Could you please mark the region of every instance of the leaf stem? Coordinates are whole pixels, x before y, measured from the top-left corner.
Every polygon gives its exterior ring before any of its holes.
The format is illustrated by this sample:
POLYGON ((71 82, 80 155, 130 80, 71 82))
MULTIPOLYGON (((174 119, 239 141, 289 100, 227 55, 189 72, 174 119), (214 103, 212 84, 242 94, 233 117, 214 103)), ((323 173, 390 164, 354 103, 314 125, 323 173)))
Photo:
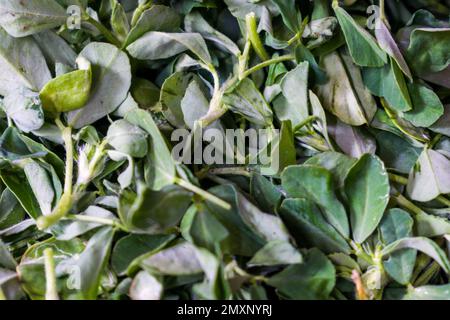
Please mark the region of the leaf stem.
POLYGON ((222 168, 214 168, 209 170, 208 172, 209 174, 218 175, 241 175, 247 177, 251 177, 251 175, 250 168, 236 167, 226 167, 222 168))
POLYGON ((293 132, 295 133, 301 129, 301 128, 318 119, 318 118, 319 117, 311 115, 313 116, 309 116, 306 118, 301 122, 294 127, 293 132))
POLYGON ((129 231, 124 225, 117 221, 111 219, 99 217, 83 215, 76 214, 78 215, 73 214, 75 215, 67 215, 66 218, 80 221, 96 223, 104 225, 108 225, 119 229, 126 232, 130 232, 129 231))
POLYGON ((64 189, 63 195, 62 195, 52 213, 48 215, 39 217, 36 222, 39 229, 43 230, 49 227, 60 220, 71 209, 73 197, 72 195, 73 179, 73 164, 74 158, 72 138, 72 128, 69 126, 65 127, 59 118, 55 118, 55 122, 62 132, 62 136, 64 141, 66 152, 65 174, 64 189))
POLYGON ((53 248, 46 248, 43 253, 44 253, 45 274, 46 282, 46 287, 45 300, 59 300, 57 289, 56 281, 55 264, 53 252, 53 248))
POLYGON ((257 54, 261 60, 268 60, 269 56, 264 47, 257 31, 256 17, 254 12, 250 12, 252 13, 247 14, 245 19, 246 23, 247 35, 249 41, 251 42, 252 46, 257 54))
POLYGON ((64 126, 58 117, 55 121, 57 125, 62 132, 62 136, 64 143, 66 151, 65 175, 64 189, 64 193, 70 194, 72 193, 73 175, 73 158, 74 158, 72 138, 72 129, 70 126, 66 127, 64 126))
POLYGON ((251 46, 252 46, 250 41, 248 40, 247 40, 242 54, 239 57, 239 79, 242 79, 242 76, 247 68, 248 64, 248 62, 251 46))
POLYGON ((121 47, 121 43, 104 25, 90 16, 86 13, 84 20, 92 25, 100 31, 105 38, 112 44, 119 48, 121 47))
POLYGON ((393 197, 393 198, 398 205, 404 208, 409 211, 415 215, 422 214, 424 211, 418 207, 413 203, 400 194, 397 194, 399 195, 393 197))
POLYGON ((231 209, 231 205, 223 200, 212 194, 194 185, 187 181, 177 177, 176 179, 175 177, 175 183, 184 188, 200 196, 204 199, 209 201, 221 207, 226 210, 230 210, 231 209))
POLYGON ((384 22, 388 21, 387 20, 386 18, 385 5, 385 0, 379 0, 380 12, 380 19, 384 22))
POLYGON ((243 73, 242 78, 242 79, 247 77, 251 74, 261 69, 271 65, 277 63, 285 61, 294 60, 295 56, 291 54, 287 55, 285 55, 273 58, 258 64, 249 69, 243 73))

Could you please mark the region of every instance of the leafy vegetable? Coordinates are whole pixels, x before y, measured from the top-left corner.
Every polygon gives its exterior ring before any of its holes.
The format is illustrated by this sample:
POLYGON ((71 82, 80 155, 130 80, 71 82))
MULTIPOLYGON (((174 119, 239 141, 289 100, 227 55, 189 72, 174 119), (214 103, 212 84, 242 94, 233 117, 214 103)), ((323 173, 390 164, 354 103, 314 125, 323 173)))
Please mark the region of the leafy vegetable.
POLYGON ((129 0, 0 0, 0 300, 202 300, 304 299, 315 300, 449 299, 450 183, 450 46, 449 1, 426 0, 394 1, 194 0, 164 1, 129 0))

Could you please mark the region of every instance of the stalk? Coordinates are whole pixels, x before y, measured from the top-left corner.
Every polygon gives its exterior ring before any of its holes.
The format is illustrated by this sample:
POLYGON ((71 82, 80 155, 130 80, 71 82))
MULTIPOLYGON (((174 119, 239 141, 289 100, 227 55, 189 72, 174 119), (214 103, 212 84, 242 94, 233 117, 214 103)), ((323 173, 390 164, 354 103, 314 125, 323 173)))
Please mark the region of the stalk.
POLYGON ((126 232, 130 231, 123 225, 119 222, 111 219, 104 218, 92 216, 80 215, 68 215, 67 218, 80 221, 96 223, 104 225, 106 225, 114 227, 126 232))
POLYGON ((58 117, 55 121, 62 132, 62 136, 63 138, 66 151, 65 176, 64 187, 64 191, 58 203, 52 212, 52 213, 46 216, 42 216, 38 218, 37 223, 38 228, 42 230, 47 228, 59 221, 63 217, 68 213, 71 208, 72 204, 73 167, 74 155, 73 151, 72 134, 72 129, 70 126, 66 127, 64 126, 58 117))
POLYGON ((175 183, 184 188, 200 196, 204 199, 209 201, 221 207, 226 210, 230 210, 231 209, 231 205, 223 200, 212 194, 194 185, 189 182, 179 178, 175 178, 175 183))
POLYGON ((44 251, 45 272, 46 282, 46 288, 45 299, 48 300, 59 300, 57 289, 56 280, 55 265, 53 253, 53 249, 47 247, 44 251))
POLYGON ((248 14, 247 13, 245 21, 246 19, 247 36, 259 58, 264 61, 269 59, 269 56, 264 47, 257 31, 256 17, 254 12, 252 12, 248 14))
POLYGON ((119 48, 121 47, 121 43, 104 25, 87 14, 86 14, 84 18, 85 21, 90 24, 94 26, 97 30, 101 32, 104 37, 112 44, 119 48))
POLYGON ((281 62, 293 60, 295 59, 295 56, 291 54, 287 55, 285 55, 267 60, 254 66, 246 71, 242 74, 242 79, 247 77, 251 75, 253 73, 261 69, 271 65, 274 64, 281 62))

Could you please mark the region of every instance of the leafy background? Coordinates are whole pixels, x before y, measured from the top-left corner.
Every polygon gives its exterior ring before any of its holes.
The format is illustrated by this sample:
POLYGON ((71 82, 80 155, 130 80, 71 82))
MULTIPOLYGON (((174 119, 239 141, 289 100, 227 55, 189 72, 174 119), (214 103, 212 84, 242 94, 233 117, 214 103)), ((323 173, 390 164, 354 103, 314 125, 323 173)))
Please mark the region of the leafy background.
POLYGON ((194 0, 161 1, 113 0, 1 0, 0 5, 0 299, 450 299, 449 272, 450 198, 450 2, 433 0, 394 1, 194 0), (175 129, 188 129, 190 133, 207 126, 217 129, 281 129, 281 136, 266 147, 281 158, 279 171, 257 166, 179 165, 172 160, 170 136, 175 129), (67 8, 73 4, 81 10, 80 28, 69 28, 67 8))

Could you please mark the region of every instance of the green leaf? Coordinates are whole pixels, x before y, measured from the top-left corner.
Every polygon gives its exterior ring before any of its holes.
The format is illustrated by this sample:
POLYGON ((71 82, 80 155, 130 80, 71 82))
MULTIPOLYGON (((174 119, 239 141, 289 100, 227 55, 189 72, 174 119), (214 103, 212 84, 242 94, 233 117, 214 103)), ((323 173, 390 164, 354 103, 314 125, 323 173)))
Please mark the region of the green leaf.
POLYGON ((4 30, 0 28, 0 64, 2 71, 0 78, 0 95, 4 96, 13 91, 21 87, 26 87, 33 90, 39 90, 52 78, 47 66, 44 56, 35 42, 30 38, 24 38, 16 39, 7 34, 4 30))
POLYGON ((353 60, 357 65, 365 67, 380 67, 387 63, 387 56, 378 46, 375 39, 348 14, 345 10, 340 7, 334 7, 335 13, 343 32, 353 60))
POLYGON ((310 249, 307 254, 304 263, 292 265, 268 279, 268 284, 276 288, 281 296, 291 299, 302 300, 319 300, 328 299, 331 292, 335 285, 335 270, 332 264, 323 253, 316 249, 310 249))
POLYGON ((428 88, 422 85, 416 84, 408 84, 409 92, 410 92, 413 106, 413 110, 407 112, 403 114, 404 118, 409 121, 415 126, 422 127, 428 127, 434 124, 444 113, 444 107, 438 96, 435 92, 428 88))
POLYGON ((196 248, 191 244, 187 242, 181 242, 171 247, 164 249, 158 252, 142 257, 140 264, 142 268, 149 270, 156 274, 177 276, 199 274, 203 272, 202 266, 196 256, 196 248))
POLYGON ((203 63, 207 65, 211 64, 211 57, 205 42, 199 33, 172 33, 155 31, 151 31, 146 33, 141 37, 126 47, 132 57, 142 60, 153 60, 169 58, 187 50, 188 50, 195 54, 203 63))
POLYGON ((300 252, 288 242, 283 241, 279 240, 273 240, 275 241, 268 242, 263 248, 259 250, 247 264, 249 266, 272 266, 290 264, 298 264, 303 262, 303 258, 300 252))
POLYGON ((373 94, 380 97, 384 97, 391 107, 398 111, 407 111, 412 109, 413 107, 409 92, 414 93, 414 91, 408 90, 404 77, 395 61, 391 59, 391 63, 379 68, 365 68, 363 71, 363 78, 365 84, 373 94))
POLYGON ((306 198, 318 204, 323 209, 325 218, 333 227, 337 229, 342 236, 349 237, 349 227, 347 215, 343 206, 336 197, 332 184, 333 180, 331 173, 322 167, 309 165, 303 165, 299 166, 291 166, 286 168, 281 175, 283 189, 292 197, 299 198, 306 198))
POLYGON ((163 137, 151 116, 147 111, 136 109, 128 113, 125 118, 127 121, 140 127, 150 135, 151 139, 151 146, 149 156, 149 172, 146 178, 147 183, 155 190, 159 190, 165 186, 173 183, 175 178, 175 163, 163 137))
POLYGON ((401 52, 391 33, 385 23, 379 19, 377 27, 375 29, 375 35, 379 45, 390 57, 394 59, 398 66, 407 77, 412 81, 413 79, 410 69, 401 52))
POLYGON ((429 238, 441 236, 445 236, 446 234, 450 234, 450 221, 445 218, 428 214, 424 212, 419 212, 421 213, 414 214, 415 225, 416 231, 417 236, 429 237, 429 238))
POLYGON ((83 295, 84 299, 89 300, 96 299, 99 291, 99 287, 102 273, 107 265, 113 238, 114 232, 110 227, 102 227, 91 237, 84 250, 77 258, 78 259, 72 258, 68 265, 79 268, 80 280, 80 291, 83 295))
POLYGON ((40 48, 42 52, 46 58, 47 62, 52 70, 56 70, 57 63, 74 68, 76 65, 76 61, 77 55, 73 48, 60 36, 55 32, 51 30, 47 30, 33 35, 35 41, 40 48))
POLYGON ((266 126, 272 124, 272 111, 261 93, 257 88, 254 82, 248 78, 239 81, 237 85, 224 94, 223 99, 224 104, 232 111, 241 115, 254 124, 266 126))
POLYGON ((407 188, 407 191, 412 200, 423 202, 431 201, 432 200, 441 194, 445 194, 450 193, 450 160, 440 153, 436 151, 428 149, 424 149, 418 159, 416 166, 410 171, 407 188))
POLYGON ((160 300, 163 294, 164 289, 162 281, 157 277, 146 271, 140 271, 134 278, 130 288, 129 295, 132 300, 160 300))
POLYGON ((405 300, 450 300, 450 284, 446 284, 444 285, 430 285, 418 287, 410 289, 407 293, 402 299, 405 300))
POLYGON ((308 108, 308 74, 309 64, 306 62, 302 62, 294 69, 286 73, 280 84, 282 95, 278 96, 274 101, 274 111, 278 119, 282 121, 285 120, 291 120, 293 128, 294 127, 306 119, 309 115, 308 108))
POLYGON ((182 235, 185 239, 199 247, 205 248, 214 253, 218 247, 222 252, 226 252, 234 250, 224 240, 229 237, 229 233, 222 223, 202 204, 195 204, 189 208, 184 216, 180 226, 182 235))
POLYGON ((181 20, 178 14, 174 9, 161 5, 153 4, 149 9, 144 11, 137 22, 131 29, 125 41, 123 46, 126 47, 138 39, 146 33, 152 31, 175 32, 180 26, 181 20))
POLYGON ((286 199, 283 202, 278 212, 281 217, 285 222, 295 239, 297 239, 298 243, 305 243, 312 247, 315 246, 327 253, 343 252, 350 253, 350 248, 345 239, 338 233, 334 227, 327 222, 319 208, 310 200, 302 199, 286 199))
POLYGON ((116 121, 109 126, 107 135, 108 143, 112 146, 117 150, 131 156, 131 157, 142 158, 147 154, 148 150, 147 134, 144 130, 137 126, 131 124, 126 120, 121 119, 116 121))
POLYGON ((132 261, 140 256, 149 252, 155 252, 161 249, 174 239, 174 235, 143 235, 131 234, 122 238, 116 243, 112 252, 111 260, 111 264, 114 269, 119 275, 123 275, 127 270, 132 261))
MULTIPOLYGON (((386 245, 400 239, 410 237, 412 236, 413 220, 408 213, 398 208, 389 209, 379 226, 382 238, 386 245)), ((412 276, 416 259, 416 251, 413 249, 405 249, 392 253, 388 260, 383 262, 384 267, 390 276, 396 281, 401 284, 406 285, 408 284, 412 276)))
POLYGON ((43 126, 44 122, 44 115, 41 102, 38 94, 24 87, 9 93, 4 100, 4 109, 6 113, 14 122, 19 129, 25 132, 29 132, 35 130, 37 130, 43 126))
POLYGON ((422 150, 412 145, 411 143, 395 134, 386 131, 378 130, 373 130, 372 133, 376 140, 378 149, 377 154, 383 161, 387 168, 394 169, 401 173, 408 174, 411 170, 416 162, 422 150))
POLYGON ((35 161, 31 160, 25 164, 24 168, 24 172, 27 179, 39 204, 41 211, 43 215, 47 215, 51 213, 52 209, 52 204, 55 197, 55 194, 52 183, 48 174, 46 170, 40 165, 35 161))
MULTIPOLYGON (((163 111, 162 111, 164 115, 171 124, 177 127, 184 127, 185 123, 183 112, 183 108, 181 104, 185 96, 191 94, 187 92, 189 84, 193 81, 199 80, 197 76, 191 73, 180 71, 181 72, 176 72, 169 76, 164 82, 161 88, 160 97, 159 101, 160 101, 163 111)), ((190 104, 189 109, 199 108, 190 104)), ((200 103, 204 103, 203 102, 200 96, 200 103)))
POLYGON ((241 52, 237 45, 226 36, 222 33, 216 30, 202 17, 200 13, 196 12, 192 12, 186 16, 184 21, 185 27, 187 32, 200 33, 205 39, 214 43, 220 48, 222 48, 238 57, 241 52))
POLYGON ((130 25, 125 11, 123 6, 116 0, 113 1, 110 23, 115 36, 121 41, 124 41, 128 34, 130 30, 130 25))
POLYGON ((293 32, 295 33, 299 32, 300 27, 301 23, 301 14, 296 7, 295 0, 272 0, 274 4, 278 7, 282 16, 284 24, 293 32))
POLYGON ((268 234, 269 240, 280 239, 286 239, 286 233, 281 221, 277 217, 262 212, 237 192, 237 190, 232 185, 226 185, 222 186, 217 186, 207 190, 232 205, 232 210, 226 210, 210 202, 206 202, 206 209, 225 227, 228 232, 228 236, 223 241, 221 245, 223 249, 232 254, 236 254, 246 256, 251 256, 265 244, 264 236, 268 234), (277 228, 283 237, 277 236, 277 228))
POLYGON ((278 205, 282 197, 281 191, 272 183, 268 179, 261 175, 257 173, 252 173, 250 184, 250 191, 252 196, 255 200, 258 205, 263 211, 268 212, 273 212, 278 205))
POLYGON ((350 217, 354 240, 359 243, 363 243, 372 233, 378 225, 386 208, 389 198, 390 189, 388 176, 384 165, 378 157, 368 154, 362 156, 352 168, 347 176, 344 187, 350 211, 350 217))
MULTIPOLYGON (((20 222, 24 219, 25 213, 24 209, 21 206, 14 195, 10 190, 6 188, 1 194, 0 201, 0 229, 5 229, 14 225, 20 222)), ((1 261, 0 264, 1 267, 1 261)))
POLYGON ((16 197, 22 206, 26 211, 31 218, 36 219, 42 214, 40 208, 38 201, 35 197, 32 189, 28 183, 24 183, 26 179, 25 175, 21 172, 9 172, 5 170, 0 170, 0 176, 3 182, 8 188, 16 197))
POLYGON ((329 79, 327 83, 318 87, 318 95, 326 109, 336 115, 342 122, 355 126, 359 126, 370 122, 376 113, 377 108, 376 103, 369 90, 365 87, 362 79, 361 72, 353 63, 348 55, 344 52, 340 53, 334 52, 322 58, 322 63, 329 79))
POLYGON ((1 1, 0 8, 0 25, 10 34, 15 37, 22 37, 60 26, 66 23, 68 17, 65 10, 57 1, 43 0, 31 0, 25 1, 9 0, 1 1))
MULTIPOLYGON (((39 96, 42 102, 43 107, 45 111, 49 111, 54 113, 67 112, 84 107, 88 100, 92 81, 92 72, 90 63, 86 60, 85 65, 80 65, 80 70, 75 71, 64 74, 57 77, 48 82, 41 90, 39 96)), ((83 64, 85 62, 78 62, 83 64)))
POLYGON ((123 192, 119 201, 119 215, 124 224, 134 231, 141 233, 155 234, 164 232, 178 224, 191 203, 191 194, 177 186, 167 186, 158 191, 154 191, 150 189, 145 185, 139 183, 138 190, 136 195, 130 191, 123 192))
POLYGON ((423 237, 417 237, 413 238, 406 238, 400 239, 390 244, 384 248, 381 252, 382 256, 387 256, 401 249, 410 248, 418 250, 426 254, 435 260, 444 270, 447 274, 450 273, 450 263, 445 253, 433 240, 423 237))
POLYGON ((416 28, 411 32, 409 45, 406 51, 406 57, 410 63, 411 67, 416 74, 423 76, 428 74, 442 71, 450 65, 450 39, 449 41, 450 32, 450 28, 416 28))
POLYGON ((314 165, 322 167, 330 171, 333 175, 333 179, 336 183, 339 188, 344 186, 344 181, 352 167, 357 160, 349 157, 341 153, 335 152, 324 152, 316 155, 308 159, 304 164, 310 165, 314 165))
POLYGON ((113 111, 126 99, 131 83, 131 70, 129 61, 127 55, 114 46, 106 43, 92 42, 81 51, 80 56, 88 60, 92 65, 92 78, 94 81, 90 93, 90 97, 85 106, 79 110, 71 111, 68 115, 69 122, 74 128, 78 129, 84 126, 95 122, 113 111))
POLYGON ((16 268, 17 264, 13 257, 9 251, 6 245, 0 240, 0 266, 1 268, 5 268, 13 270, 16 268))

